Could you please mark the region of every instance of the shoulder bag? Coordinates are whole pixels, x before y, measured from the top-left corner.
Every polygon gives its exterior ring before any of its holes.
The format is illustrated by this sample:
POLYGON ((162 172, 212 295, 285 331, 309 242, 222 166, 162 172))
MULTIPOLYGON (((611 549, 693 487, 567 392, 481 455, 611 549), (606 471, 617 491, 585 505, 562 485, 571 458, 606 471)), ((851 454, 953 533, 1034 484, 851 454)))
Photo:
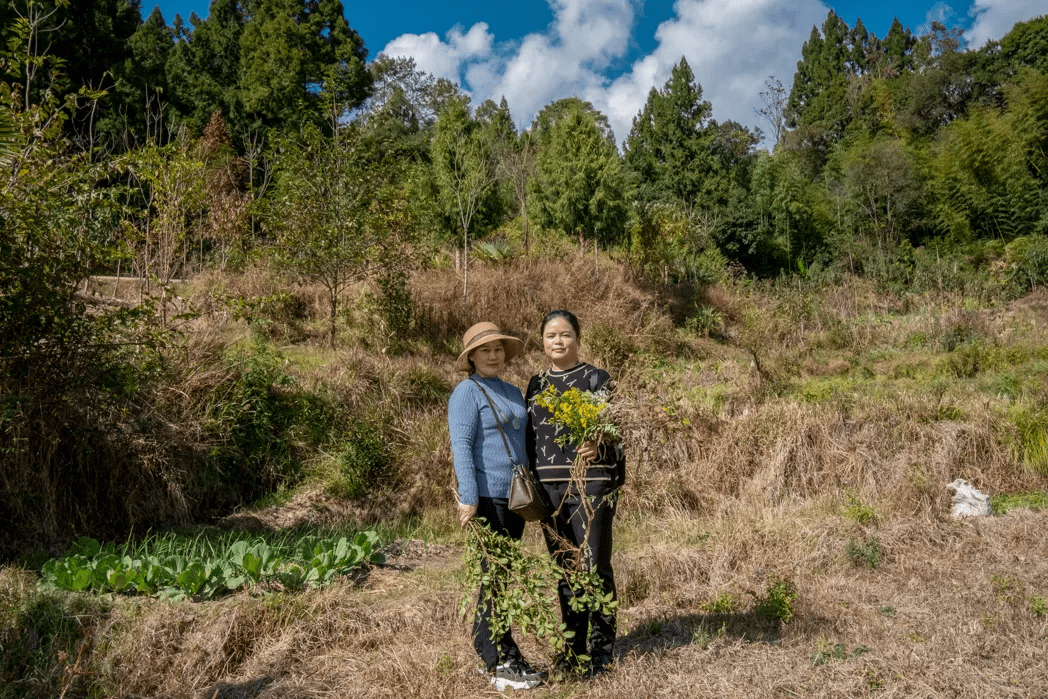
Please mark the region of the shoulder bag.
POLYGON ((500 412, 483 386, 470 376, 487 399, 508 456, 512 465, 512 478, 508 498, 508 508, 527 521, 537 521, 547 518, 552 511, 547 494, 531 470, 524 465, 517 462, 511 451, 501 422, 499 418, 500 412))

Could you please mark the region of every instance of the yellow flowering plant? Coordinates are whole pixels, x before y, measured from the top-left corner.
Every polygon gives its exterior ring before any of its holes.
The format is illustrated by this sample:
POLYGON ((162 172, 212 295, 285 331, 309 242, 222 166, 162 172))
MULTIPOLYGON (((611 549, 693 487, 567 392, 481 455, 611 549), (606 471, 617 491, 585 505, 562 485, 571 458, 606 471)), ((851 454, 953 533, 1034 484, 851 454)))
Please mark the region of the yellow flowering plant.
POLYGON ((578 446, 587 441, 598 443, 615 443, 619 441, 619 433, 618 426, 610 420, 609 402, 601 395, 572 388, 562 393, 558 392, 552 385, 548 387, 534 399, 536 404, 550 412, 550 422, 557 428, 564 431, 554 441, 563 448, 569 444, 578 446))

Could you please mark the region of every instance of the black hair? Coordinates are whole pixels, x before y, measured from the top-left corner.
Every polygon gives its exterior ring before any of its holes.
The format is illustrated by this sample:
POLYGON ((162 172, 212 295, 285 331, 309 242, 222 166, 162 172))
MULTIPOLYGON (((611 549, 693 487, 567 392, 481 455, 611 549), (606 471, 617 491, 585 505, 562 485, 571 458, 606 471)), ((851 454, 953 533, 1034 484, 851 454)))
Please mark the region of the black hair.
POLYGON ((558 317, 566 319, 572 327, 576 334, 577 338, 581 339, 581 332, 579 322, 576 316, 570 311, 560 309, 551 311, 543 318, 540 329, 540 337, 544 335, 544 331, 547 324, 558 317))

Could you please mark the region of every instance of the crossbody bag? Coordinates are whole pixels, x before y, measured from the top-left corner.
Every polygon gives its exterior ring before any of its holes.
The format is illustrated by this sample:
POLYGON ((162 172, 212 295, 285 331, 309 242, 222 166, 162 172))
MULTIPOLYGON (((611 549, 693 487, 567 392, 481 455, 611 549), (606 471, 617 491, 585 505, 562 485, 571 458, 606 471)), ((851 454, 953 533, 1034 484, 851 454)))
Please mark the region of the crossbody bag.
POLYGON ((527 521, 538 521, 546 518, 553 512, 545 490, 530 469, 516 460, 513 455, 499 417, 500 412, 495 405, 491 397, 481 384, 472 377, 470 377, 487 399, 512 467, 512 477, 508 499, 508 508, 527 521))

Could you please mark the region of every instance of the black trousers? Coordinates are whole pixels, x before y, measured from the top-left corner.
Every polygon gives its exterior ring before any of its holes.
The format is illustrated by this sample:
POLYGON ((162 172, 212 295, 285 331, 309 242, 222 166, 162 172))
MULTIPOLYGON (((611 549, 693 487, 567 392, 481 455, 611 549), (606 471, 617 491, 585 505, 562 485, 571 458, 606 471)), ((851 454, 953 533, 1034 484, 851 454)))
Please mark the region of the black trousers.
MULTIPOLYGON (((562 567, 569 569, 575 563, 571 558, 581 550, 584 569, 596 571, 600 578, 603 594, 611 593, 613 600, 617 599, 614 574, 611 564, 613 519, 616 507, 616 497, 609 481, 597 481, 586 484, 586 496, 593 508, 591 521, 587 522, 586 513, 578 497, 571 495, 564 497, 568 483, 544 484, 555 508, 563 501, 558 515, 545 522, 544 533, 549 552, 562 567), (572 548, 564 548, 562 540, 568 542, 572 548)), ((608 660, 612 657, 616 635, 616 615, 572 610, 571 601, 575 594, 568 582, 562 579, 559 584, 558 592, 563 624, 575 634, 568 642, 566 650, 570 653, 608 660)))
MULTIPOLYGON (((482 585, 478 597, 478 603, 472 631, 474 648, 488 670, 493 670, 497 664, 511 658, 521 658, 521 653, 509 629, 498 639, 493 639, 490 622, 492 614, 492 600, 487 600, 486 604, 482 604, 485 592, 482 585)), ((508 500, 504 498, 495 498, 479 497, 476 517, 485 519, 488 527, 495 533, 517 540, 521 539, 526 521, 508 508, 508 500)))

